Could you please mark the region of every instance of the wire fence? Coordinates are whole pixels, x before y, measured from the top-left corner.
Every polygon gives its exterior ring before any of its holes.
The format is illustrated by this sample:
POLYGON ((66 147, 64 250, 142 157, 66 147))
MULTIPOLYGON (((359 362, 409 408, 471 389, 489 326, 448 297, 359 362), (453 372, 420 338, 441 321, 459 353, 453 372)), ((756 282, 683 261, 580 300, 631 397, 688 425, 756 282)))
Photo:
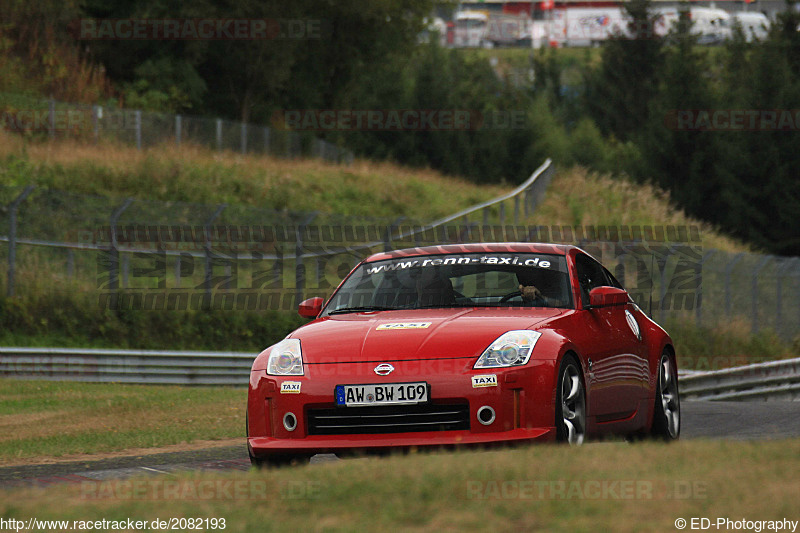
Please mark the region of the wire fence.
POLYGON ((33 187, 0 187, 0 205, 6 206, 0 222, 0 241, 9 243, 0 253, 7 264, 7 274, 1 279, 7 297, 51 290, 93 292, 101 306, 119 308, 175 309, 220 307, 234 309, 292 309, 308 292, 329 293, 359 260, 372 252, 418 245, 471 240, 478 229, 518 224, 530 215, 541 200, 554 171, 549 159, 524 183, 506 195, 430 223, 402 218, 390 219, 285 211, 238 206, 146 201, 131 198, 115 201, 106 198, 33 187))
POLYGON ((370 253, 431 244, 482 242, 554 242, 580 245, 610 269, 644 310, 661 323, 673 320, 691 321, 699 326, 731 325, 754 332, 773 331, 788 341, 800 337, 800 258, 703 250, 698 227, 617 226, 589 227, 532 226, 528 224, 555 171, 549 159, 513 192, 432 222, 270 210, 250 207, 104 198, 31 187, 0 187, 0 243, 0 259, 7 264, 6 276, 0 276, 0 289, 8 296, 50 291, 78 291, 89 295, 100 307, 115 309, 167 309, 293 310, 305 296, 328 296, 355 264, 370 253))
POLYGON ((355 159, 352 152, 316 137, 311 132, 297 132, 268 126, 208 117, 151 112, 107 106, 60 102, 53 99, 44 100, 21 95, 0 93, 1 127, 20 134, 46 136, 52 139, 72 138, 95 143, 114 142, 135 146, 139 149, 167 144, 178 146, 187 144, 203 146, 221 151, 225 150, 248 154, 261 154, 287 158, 312 157, 340 163, 350 164, 355 159))

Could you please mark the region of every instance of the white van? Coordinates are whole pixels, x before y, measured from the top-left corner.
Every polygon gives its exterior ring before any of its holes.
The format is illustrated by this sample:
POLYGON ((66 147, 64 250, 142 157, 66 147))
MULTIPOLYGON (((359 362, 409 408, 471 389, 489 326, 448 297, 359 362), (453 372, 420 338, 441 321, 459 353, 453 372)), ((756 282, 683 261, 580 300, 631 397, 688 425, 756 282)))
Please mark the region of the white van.
POLYGON ((690 11, 691 19, 693 23, 691 32, 698 36, 698 44, 719 44, 731 37, 731 17, 727 12, 721 9, 711 8, 692 7, 690 11))
POLYGON ((768 34, 770 26, 770 22, 765 14, 758 12, 737 12, 731 14, 731 28, 737 22, 741 25, 746 41, 749 42, 764 40, 768 34))

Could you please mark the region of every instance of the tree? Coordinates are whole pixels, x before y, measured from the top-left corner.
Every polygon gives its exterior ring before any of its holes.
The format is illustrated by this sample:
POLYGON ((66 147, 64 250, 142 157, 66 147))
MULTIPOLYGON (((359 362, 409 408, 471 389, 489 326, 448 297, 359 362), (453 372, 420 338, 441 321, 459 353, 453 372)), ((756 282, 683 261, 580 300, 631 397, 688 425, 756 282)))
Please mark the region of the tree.
POLYGON ((598 70, 589 73, 586 80, 585 106, 603 133, 624 141, 630 139, 647 119, 649 103, 657 91, 660 73, 663 66, 663 40, 655 31, 658 15, 651 10, 650 0, 631 0, 624 5, 628 19, 627 34, 617 34, 604 43, 602 51, 602 63, 598 70))

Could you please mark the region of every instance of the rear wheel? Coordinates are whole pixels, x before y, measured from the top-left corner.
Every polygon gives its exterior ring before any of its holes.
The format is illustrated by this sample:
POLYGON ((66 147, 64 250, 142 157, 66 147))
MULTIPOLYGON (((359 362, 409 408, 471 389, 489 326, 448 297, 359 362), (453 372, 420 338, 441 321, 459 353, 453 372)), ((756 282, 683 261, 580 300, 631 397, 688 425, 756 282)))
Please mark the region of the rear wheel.
POLYGON ((558 376, 556 400, 556 418, 555 422, 557 433, 557 439, 562 442, 566 442, 572 445, 581 445, 585 437, 586 427, 586 396, 579 365, 572 356, 563 358, 558 376))
POLYGON ((655 401, 651 431, 651 436, 668 441, 678 439, 680 432, 680 404, 676 364, 674 358, 669 352, 665 351, 661 356, 655 394, 655 401))

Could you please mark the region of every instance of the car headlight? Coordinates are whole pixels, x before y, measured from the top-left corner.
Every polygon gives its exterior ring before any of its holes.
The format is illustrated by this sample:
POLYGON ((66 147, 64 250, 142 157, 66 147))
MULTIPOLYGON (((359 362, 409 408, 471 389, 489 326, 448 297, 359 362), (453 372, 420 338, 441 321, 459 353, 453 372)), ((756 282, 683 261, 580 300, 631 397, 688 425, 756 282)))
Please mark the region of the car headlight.
POLYGON ((504 333, 497 339, 484 351, 475 364, 473 368, 498 368, 523 365, 527 363, 534 347, 541 334, 540 332, 521 330, 515 330, 504 333))
POLYGON ((302 356, 300 343, 299 339, 286 339, 274 345, 270 352, 267 365, 267 373, 270 375, 303 375, 304 371, 302 361, 302 356))

